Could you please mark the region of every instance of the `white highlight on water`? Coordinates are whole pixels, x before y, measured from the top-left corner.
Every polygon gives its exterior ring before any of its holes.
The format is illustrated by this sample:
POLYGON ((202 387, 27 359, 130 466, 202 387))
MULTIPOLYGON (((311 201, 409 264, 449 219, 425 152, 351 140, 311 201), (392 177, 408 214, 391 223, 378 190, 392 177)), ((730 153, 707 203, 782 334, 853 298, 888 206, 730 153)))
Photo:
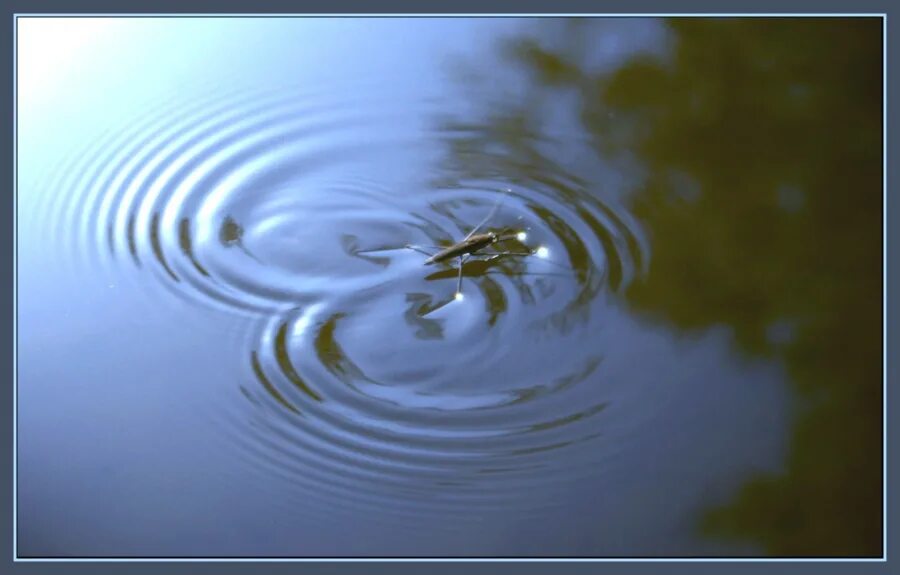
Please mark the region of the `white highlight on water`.
POLYGON ((524 232, 521 232, 517 233, 516 237, 518 241, 525 241, 527 238, 527 233, 523 231, 524 232))
POLYGON ((549 256, 549 252, 548 248, 544 246, 540 246, 536 251, 535 254, 540 258, 545 259, 549 256))
POLYGON ((455 300, 460 301, 462 301, 464 297, 462 293, 463 292, 456 292, 455 296, 455 300))

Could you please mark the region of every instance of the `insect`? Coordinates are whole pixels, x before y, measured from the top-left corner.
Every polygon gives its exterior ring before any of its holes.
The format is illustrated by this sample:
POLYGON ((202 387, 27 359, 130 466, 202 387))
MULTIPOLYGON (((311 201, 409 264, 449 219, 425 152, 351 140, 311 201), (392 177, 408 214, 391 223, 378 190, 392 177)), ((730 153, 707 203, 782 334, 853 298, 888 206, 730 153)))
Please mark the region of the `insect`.
POLYGON ((479 253, 483 250, 498 243, 510 240, 524 241, 527 236, 525 232, 508 233, 498 234, 494 232, 477 233, 479 229, 491 219, 499 208, 507 193, 511 191, 507 189, 485 218, 477 225, 460 241, 448 247, 430 246, 441 251, 433 254, 426 252, 421 246, 409 245, 404 247, 424 254, 428 256, 423 264, 428 265, 448 262, 454 258, 458 260, 458 267, 456 299, 462 299, 462 273, 465 262, 471 258, 484 258, 483 261, 489 261, 508 256, 517 256, 521 257, 535 255, 540 250, 533 250, 526 252, 515 252, 511 251, 490 253, 479 253))

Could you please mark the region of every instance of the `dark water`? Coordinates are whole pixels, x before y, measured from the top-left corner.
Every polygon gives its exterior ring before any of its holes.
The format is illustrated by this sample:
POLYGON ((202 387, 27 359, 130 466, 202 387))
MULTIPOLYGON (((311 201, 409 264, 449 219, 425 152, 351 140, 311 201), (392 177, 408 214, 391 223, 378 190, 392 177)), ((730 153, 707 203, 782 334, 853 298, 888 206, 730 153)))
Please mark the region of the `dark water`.
POLYGON ((18 346, 18 553, 63 556, 550 556, 879 554, 881 538, 881 149, 880 21, 633 20, 149 19, 20 23, 19 35, 18 346), (465 263, 459 298, 456 265, 423 267, 425 256, 404 245, 443 246, 461 239, 490 214, 481 231, 526 233, 503 248, 540 254, 465 263))

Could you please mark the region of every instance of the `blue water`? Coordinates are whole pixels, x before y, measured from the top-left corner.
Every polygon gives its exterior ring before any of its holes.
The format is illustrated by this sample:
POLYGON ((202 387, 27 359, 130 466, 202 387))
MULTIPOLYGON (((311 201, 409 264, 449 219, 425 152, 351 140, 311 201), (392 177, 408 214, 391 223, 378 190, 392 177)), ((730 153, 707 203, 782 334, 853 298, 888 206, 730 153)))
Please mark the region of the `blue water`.
MULTIPOLYGON (((759 553, 758 546, 727 544, 701 536, 696 523, 707 508, 726 502, 751 475, 782 466, 789 401, 781 364, 739 353, 725 324, 686 335, 631 310, 623 294, 654 265, 654 239, 628 207, 629 191, 641 175, 632 159, 600 160, 587 148, 591 138, 577 123, 578 105, 563 92, 536 102, 526 90, 529 79, 504 62, 504 40, 541 35, 534 21, 509 19, 20 19, 18 26, 18 539, 20 556, 609 556, 759 553), (461 298, 456 298, 456 265, 424 267, 424 256, 404 245, 443 245, 461 238, 496 208, 483 230, 525 232, 528 237, 507 249, 543 249, 545 256, 465 264, 461 298), (498 124, 496 115, 523 107, 542 110, 541 125, 498 124)), ((659 20, 611 20, 587 49, 594 70, 613 70, 637 54, 667 55, 667 30, 659 20)))

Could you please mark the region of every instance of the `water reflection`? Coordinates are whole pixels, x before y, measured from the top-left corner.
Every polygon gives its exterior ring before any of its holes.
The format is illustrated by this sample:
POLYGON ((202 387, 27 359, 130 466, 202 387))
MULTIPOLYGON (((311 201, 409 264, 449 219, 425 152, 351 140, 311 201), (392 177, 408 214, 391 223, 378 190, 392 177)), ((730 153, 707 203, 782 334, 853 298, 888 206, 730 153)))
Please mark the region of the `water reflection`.
POLYGON ((432 296, 426 293, 410 293, 406 295, 406 300, 409 305, 403 317, 411 327, 415 329, 415 337, 422 339, 430 339, 437 340, 444 338, 442 322, 436 319, 427 318, 428 313, 440 307, 433 304, 433 300, 432 296))
POLYGON ((196 270, 204 276, 209 277, 209 273, 199 262, 196 258, 192 245, 191 223, 189 218, 183 218, 180 223, 179 228, 179 242, 181 250, 190 261, 196 270))
POLYGON ((347 384, 366 379, 362 371, 348 357, 334 336, 338 321, 344 317, 345 313, 334 313, 318 327, 314 341, 315 350, 320 362, 329 372, 340 380, 347 384))
MULTIPOLYGON (((219 53, 241 37, 240 58, 220 68, 201 58, 180 91, 136 112, 135 84, 124 79, 80 102, 84 111, 51 124, 22 119, 21 181, 20 197, 20 542, 31 554, 279 555, 729 555, 747 548, 714 544, 687 525, 750 472, 770 468, 783 431, 782 364, 800 386, 830 391, 812 411, 874 401, 866 384, 849 394, 843 379, 869 359, 864 337, 878 282, 867 283, 870 197, 847 198, 836 187, 867 191, 870 159, 849 149, 865 144, 868 116, 859 110, 837 115, 852 65, 848 62, 770 78, 784 63, 788 32, 762 27, 768 61, 750 72, 722 63, 682 80, 686 61, 720 58, 715 42, 756 43, 717 21, 686 30, 643 19, 648 37, 630 20, 420 19, 414 28, 395 20, 189 19, 170 36, 157 33, 170 20, 138 19, 152 34, 119 38, 148 59, 135 80, 171 78, 171 62, 154 56, 219 53), (465 298, 456 299, 457 262, 429 268, 407 245, 447 246, 489 215, 481 229, 526 234, 501 248, 536 255, 466 262, 462 269, 465 298), (488 88, 447 78, 448 57, 463 49, 488 88), (770 133, 795 112, 793 150, 771 154, 770 133), (645 57, 619 70, 627 51, 656 45, 664 64, 645 57), (831 139, 819 105, 827 99, 842 138, 831 139), (765 99, 784 82, 791 105, 782 110, 765 99), (760 81, 731 94, 732 74, 760 81), (208 51, 195 48, 210 28, 217 31, 208 51), (59 450, 78 455, 80 464, 66 469, 59 450), (507 33, 514 40, 496 53, 493 42, 507 33), (815 73, 844 88, 824 91, 815 73)), ((752 534, 749 553, 777 552, 807 532, 791 512, 774 513, 772 490, 812 484, 797 470, 767 486, 752 507, 784 520, 775 545, 745 528, 743 502, 710 519, 710 527, 752 534)), ((869 428, 857 421, 829 430, 823 448, 843 462, 843 433, 863 444, 869 428)), ((115 68, 84 57, 84 84, 94 87, 115 68)), ((848 494, 870 475, 859 451, 859 477, 831 473, 848 494)), ((59 89, 38 117, 71 107, 59 89)), ((816 452, 798 444, 794 451, 818 462, 816 452)))
MULTIPOLYGON (((300 414, 300 411, 283 397, 265 374, 259 362, 258 354, 255 351, 251 353, 251 363, 253 371, 263 388, 281 405, 293 413, 300 414)), ((244 388, 242 388, 247 398, 255 402, 254 396, 244 388)))
MULTIPOLYGON (((500 174, 530 191, 529 221, 538 221, 546 236, 529 232, 529 238, 537 238, 544 254, 560 254, 541 270, 551 274, 566 270, 574 275, 578 289, 565 306, 532 323, 536 329, 570 330, 573 325, 584 325, 592 303, 603 290, 618 292, 644 271, 644 251, 647 247, 637 223, 611 190, 593 190, 591 181, 566 167, 562 143, 546 135, 547 127, 534 113, 504 100, 493 105, 492 99, 482 97, 487 103, 478 122, 462 123, 451 117, 439 116, 438 121, 448 151, 436 183, 443 186, 461 186, 500 174), (551 237, 553 242, 543 242, 544 237, 551 237)), ((545 295, 554 289, 546 282, 535 282, 545 295)), ((533 287, 520 288, 523 297, 533 297, 533 287)), ((527 93, 519 100, 530 101, 527 93)))
MULTIPOLYGON (((525 101, 539 102, 564 89, 578 100, 577 119, 599 157, 640 167, 627 204, 651 236, 652 258, 647 276, 626 286, 627 301, 634 310, 680 330, 699 330, 722 324, 732 328, 736 346, 751 357, 770 357, 785 363, 800 401, 785 472, 751 479, 729 504, 710 512, 702 525, 708 534, 754 540, 774 555, 880 556, 882 519, 881 226, 882 27, 880 19, 675 19, 666 23, 673 51, 663 58, 644 56, 611 73, 590 68, 588 47, 603 40, 603 24, 586 20, 548 23, 543 34, 509 43, 510 57, 531 74, 525 101)), ((516 141, 522 161, 543 172, 546 168, 525 127, 540 125, 545 112, 538 106, 495 110, 488 133, 497 141, 516 141)), ((616 288, 621 274, 617 257, 607 257, 609 283, 616 288)), ((583 253, 569 250, 570 261, 584 278, 583 253)), ((634 239, 626 239, 628 253, 641 257, 634 239)), ((455 159, 466 162, 468 145, 458 147, 455 159)), ((607 238, 603 250, 608 256, 620 253, 607 238)))

